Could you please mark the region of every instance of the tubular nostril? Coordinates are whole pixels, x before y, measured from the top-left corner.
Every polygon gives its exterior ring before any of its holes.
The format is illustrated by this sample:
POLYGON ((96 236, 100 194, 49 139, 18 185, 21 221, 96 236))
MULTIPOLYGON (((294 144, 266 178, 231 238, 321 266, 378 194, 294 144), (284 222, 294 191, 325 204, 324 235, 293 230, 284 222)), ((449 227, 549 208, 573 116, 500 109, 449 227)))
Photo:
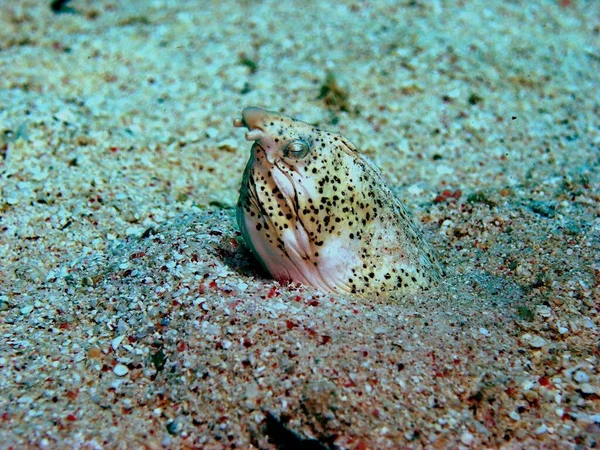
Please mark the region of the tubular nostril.
POLYGON ((260 140, 265 137, 264 136, 263 131, 258 129, 251 129, 253 130, 247 132, 245 136, 246 140, 251 141, 256 141, 260 140))

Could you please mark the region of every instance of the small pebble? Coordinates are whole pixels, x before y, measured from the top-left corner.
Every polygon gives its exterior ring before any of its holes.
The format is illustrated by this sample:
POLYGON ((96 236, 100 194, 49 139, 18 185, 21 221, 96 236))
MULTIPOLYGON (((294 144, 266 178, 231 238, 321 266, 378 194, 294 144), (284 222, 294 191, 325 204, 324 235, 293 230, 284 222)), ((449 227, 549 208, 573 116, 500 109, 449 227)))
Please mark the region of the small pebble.
POLYGON ((218 143, 217 144, 217 148, 222 149, 233 149, 237 148, 239 143, 238 140, 232 138, 228 138, 223 140, 218 143))
POLYGON ((534 432, 539 435, 539 434, 543 434, 547 432, 548 430, 547 426, 544 424, 543 424, 537 428, 534 432))
POLYGON ((219 135, 219 130, 213 127, 208 127, 204 130, 207 138, 213 138, 219 135))
POLYGON ((411 430, 404 433, 404 437, 409 441, 411 441, 415 439, 415 432, 412 430, 411 430))
POLYGON ((115 350, 119 347, 125 336, 122 335, 115 338, 111 341, 111 346, 113 350, 115 350))
POLYGON ((100 348, 96 346, 92 346, 88 351, 88 357, 91 358, 99 358, 101 355, 101 350, 100 348))
POLYGON ((552 315, 552 311, 551 308, 545 305, 538 305, 536 308, 538 314, 542 317, 547 318, 551 316, 552 315))
POLYGON ((522 385, 523 391, 524 392, 531 390, 534 386, 535 384, 533 381, 529 380, 525 380, 522 385))
POLYGON ((121 377, 122 376, 126 375, 129 371, 129 370, 126 366, 121 364, 117 364, 113 369, 113 371, 116 375, 121 377))
POLYGON ((470 432, 466 431, 461 435, 461 442, 465 445, 470 446, 472 445, 474 441, 474 437, 470 432))
POLYGON ((182 424, 177 420, 174 420, 167 423, 167 427, 166 427, 169 434, 174 435, 175 435, 179 434, 182 428, 182 424))
POLYGON ((581 371, 577 371, 573 376, 573 378, 576 382, 581 383, 588 383, 589 381, 589 377, 585 372, 581 371))
POLYGON ((600 389, 597 388, 588 383, 584 383, 580 385, 580 389, 583 394, 589 395, 596 394, 600 394, 600 389))
POLYGON ((545 339, 539 336, 534 336, 529 343, 532 348, 540 348, 546 345, 547 343, 545 339))
POLYGON ((32 312, 33 308, 34 309, 33 305, 26 305, 20 309, 20 313, 23 315, 27 315, 32 312))
POLYGON ((129 226, 125 231, 126 236, 141 236, 141 235, 144 231, 144 229, 140 227, 133 226, 129 226))

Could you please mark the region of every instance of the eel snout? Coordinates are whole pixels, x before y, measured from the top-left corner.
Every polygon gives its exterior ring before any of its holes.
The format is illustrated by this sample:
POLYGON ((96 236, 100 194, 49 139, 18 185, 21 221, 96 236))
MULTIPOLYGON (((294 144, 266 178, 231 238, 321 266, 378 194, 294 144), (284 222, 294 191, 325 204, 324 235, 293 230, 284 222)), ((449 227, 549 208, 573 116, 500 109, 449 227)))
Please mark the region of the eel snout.
POLYGON ((247 127, 249 131, 245 135, 246 140, 251 141, 262 141, 266 136, 263 126, 270 113, 267 111, 257 107, 248 107, 243 109, 241 119, 234 119, 233 124, 236 127, 247 127))

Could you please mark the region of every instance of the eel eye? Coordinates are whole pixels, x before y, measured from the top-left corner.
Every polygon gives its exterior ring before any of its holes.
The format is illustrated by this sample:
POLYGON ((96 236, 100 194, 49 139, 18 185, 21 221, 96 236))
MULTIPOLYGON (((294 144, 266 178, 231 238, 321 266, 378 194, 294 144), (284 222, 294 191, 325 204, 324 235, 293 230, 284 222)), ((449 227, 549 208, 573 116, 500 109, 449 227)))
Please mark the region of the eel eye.
POLYGON ((308 154, 310 149, 309 144, 302 140, 297 140, 289 143, 284 149, 283 154, 284 152, 284 157, 288 157, 296 159, 302 159, 308 154))

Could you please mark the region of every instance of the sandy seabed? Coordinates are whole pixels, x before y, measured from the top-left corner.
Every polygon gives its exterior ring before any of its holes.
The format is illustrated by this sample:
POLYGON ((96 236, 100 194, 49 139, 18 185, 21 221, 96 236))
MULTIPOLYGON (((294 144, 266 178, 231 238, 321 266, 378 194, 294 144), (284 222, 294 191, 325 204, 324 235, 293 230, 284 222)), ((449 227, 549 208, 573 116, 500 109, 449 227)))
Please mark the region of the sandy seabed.
POLYGON ((73 1, 52 12, 48 1, 4 1, 0 10, 0 448, 292 448, 343 449, 424 448, 592 448, 600 446, 600 2, 572 0, 525 2, 378 1, 332 2, 244 1, 235 2, 73 1), (240 239, 233 212, 249 145, 230 120, 249 104, 280 111, 344 134, 377 164, 416 218, 449 274, 434 290, 386 301, 327 295, 301 285, 280 285, 261 272, 240 239))

